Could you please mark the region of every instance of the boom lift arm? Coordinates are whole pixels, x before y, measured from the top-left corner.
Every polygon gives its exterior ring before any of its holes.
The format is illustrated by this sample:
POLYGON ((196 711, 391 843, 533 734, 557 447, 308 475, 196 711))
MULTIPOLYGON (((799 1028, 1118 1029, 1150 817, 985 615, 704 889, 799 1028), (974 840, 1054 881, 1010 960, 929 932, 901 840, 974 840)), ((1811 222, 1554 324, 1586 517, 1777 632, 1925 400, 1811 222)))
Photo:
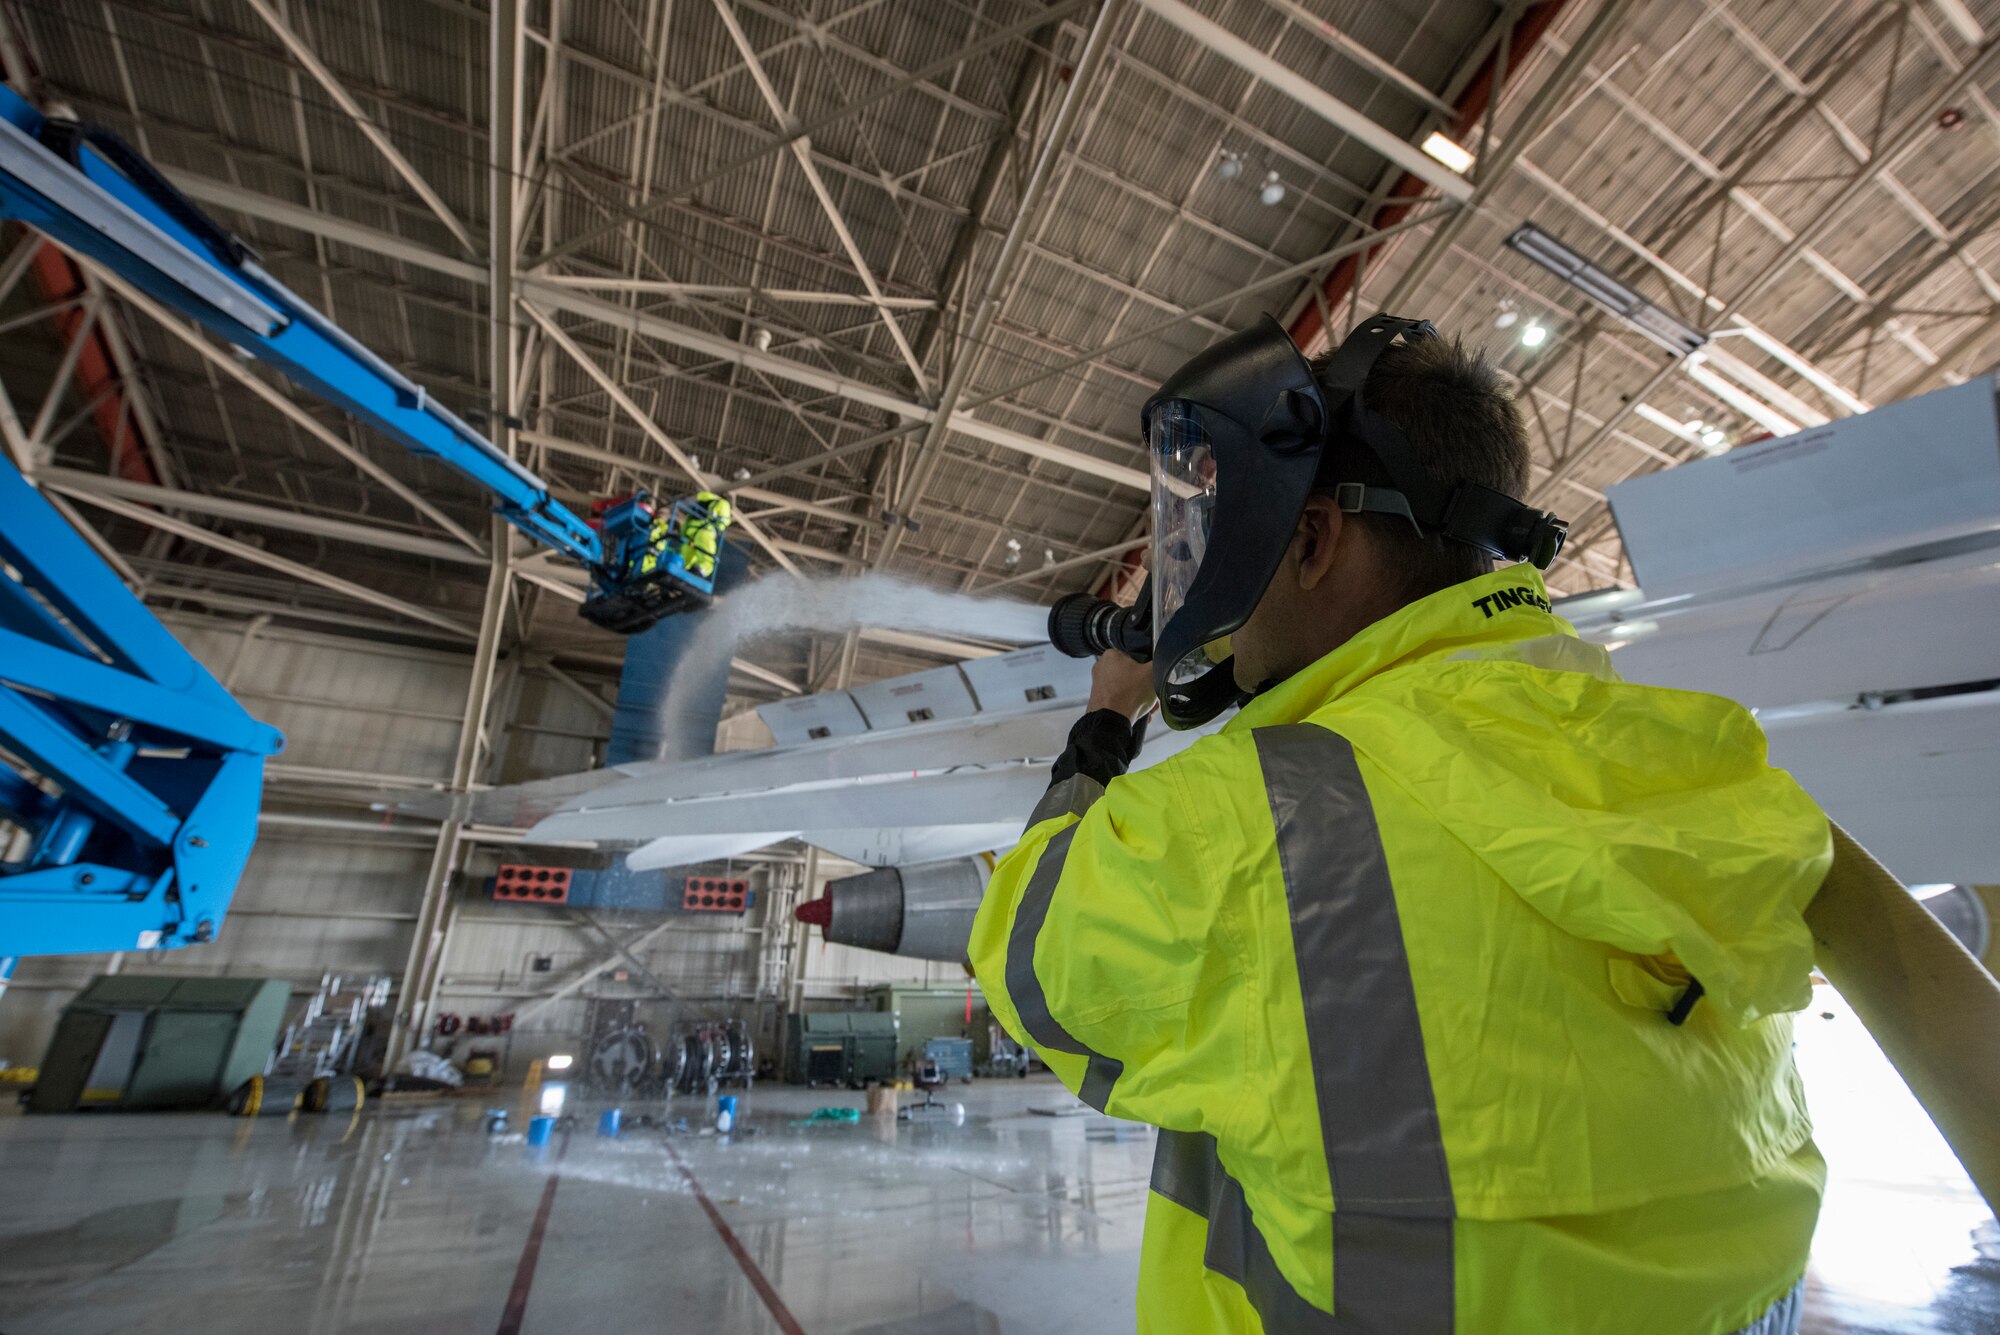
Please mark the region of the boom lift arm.
MULTIPOLYGON (((0 838, 0 989, 18 955, 175 947, 208 940, 216 933, 254 841, 265 758, 283 748, 282 735, 251 717, 177 642, 13 467, 0 455, 0 836, 15 826, 12 848, 0 838)), ((589 523, 555 499, 544 482, 268 275, 248 247, 200 212, 135 151, 107 131, 46 117, 28 101, 0 86, 0 214, 38 230, 420 455, 438 459, 493 495, 496 511, 512 525, 585 567, 592 585, 582 613, 606 628, 628 633, 713 598, 712 538, 705 572, 669 549, 690 518, 721 530, 705 509, 682 500, 665 517, 640 493, 589 523)))
POLYGON ((601 535, 551 495, 545 483, 266 273, 248 247, 205 216, 144 160, 109 133, 49 118, 12 91, 0 87, 0 216, 17 219, 104 266, 161 302, 351 414, 414 453, 437 458, 494 495, 498 512, 518 529, 595 571, 606 558, 601 535))

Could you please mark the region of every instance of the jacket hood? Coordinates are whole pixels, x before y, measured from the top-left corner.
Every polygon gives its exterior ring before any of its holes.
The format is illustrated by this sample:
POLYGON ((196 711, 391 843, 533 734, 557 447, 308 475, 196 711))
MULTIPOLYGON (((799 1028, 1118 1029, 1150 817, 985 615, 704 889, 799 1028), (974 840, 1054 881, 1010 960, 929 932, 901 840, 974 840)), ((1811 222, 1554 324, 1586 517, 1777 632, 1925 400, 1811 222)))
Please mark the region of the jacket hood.
POLYGON ((1670 1004, 1691 977, 1702 982, 1705 1002, 1740 1023, 1809 1005, 1814 946, 1802 916, 1832 860, 1826 817, 1788 775, 1768 766, 1764 734, 1746 709, 1722 697, 1624 683, 1603 648, 1582 642, 1551 610, 1538 571, 1515 565, 1447 589, 1400 610, 1244 707, 1231 729, 1311 720, 1343 734, 1373 766, 1369 781, 1398 783, 1533 909, 1568 934, 1613 948, 1612 985, 1633 1005, 1670 1004))

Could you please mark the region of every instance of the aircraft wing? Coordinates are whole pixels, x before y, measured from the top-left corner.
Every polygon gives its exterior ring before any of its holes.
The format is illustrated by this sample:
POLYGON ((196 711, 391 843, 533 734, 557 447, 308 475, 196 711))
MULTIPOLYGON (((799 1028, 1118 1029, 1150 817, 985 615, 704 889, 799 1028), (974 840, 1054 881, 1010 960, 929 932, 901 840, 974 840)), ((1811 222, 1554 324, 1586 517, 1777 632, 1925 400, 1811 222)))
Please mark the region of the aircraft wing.
POLYGON ((1993 820, 1993 793, 2000 790, 2000 436, 1991 377, 1618 485, 1609 494, 1640 587, 1582 595, 1556 604, 1584 637, 1610 645, 1617 670, 1628 680, 1726 695, 1754 709, 1766 731, 1773 763, 1788 770, 1846 828, 1908 883, 1982 883, 2000 878, 2000 821, 1993 820))
MULTIPOLYGON (((685 763, 660 762, 623 766, 614 779, 579 791, 541 818, 529 833, 548 843, 582 841, 634 849, 628 863, 636 869, 670 866, 742 852, 794 837, 863 864, 881 866, 941 859, 1012 846, 1049 781, 1049 772, 1087 695, 1088 676, 1040 645, 998 657, 1044 670, 1051 679, 1003 701, 988 693, 985 706, 962 718, 903 723, 753 752, 728 752, 685 763)), ((773 731, 792 730, 807 720, 845 712, 847 692, 833 692, 764 707, 779 715, 773 731)), ((1137 765, 1154 764, 1184 748, 1219 724, 1195 733, 1151 732, 1137 765)), ((986 673, 1009 670, 1010 664, 986 658, 977 665, 986 673)))
MULTIPOLYGON (((1613 486, 1613 514, 1642 587, 1579 595, 1556 604, 1586 638, 1607 644, 1627 680, 1728 695, 1757 711, 1778 763, 1908 882, 2000 881, 2000 822, 1991 818, 1991 794, 2000 789, 2000 432, 1991 378, 1613 486)), ((582 841, 629 851, 634 867, 685 865, 796 838, 871 866, 905 865, 1006 847, 1018 836, 1087 693, 1089 666, 1041 646, 759 708, 777 745, 687 761, 639 763, 473 795, 450 809, 462 818, 528 826, 538 841, 582 841)), ((1155 728, 1138 763, 1156 763, 1198 737, 1155 728)), ((443 799, 401 801, 405 811, 442 807, 443 799)))

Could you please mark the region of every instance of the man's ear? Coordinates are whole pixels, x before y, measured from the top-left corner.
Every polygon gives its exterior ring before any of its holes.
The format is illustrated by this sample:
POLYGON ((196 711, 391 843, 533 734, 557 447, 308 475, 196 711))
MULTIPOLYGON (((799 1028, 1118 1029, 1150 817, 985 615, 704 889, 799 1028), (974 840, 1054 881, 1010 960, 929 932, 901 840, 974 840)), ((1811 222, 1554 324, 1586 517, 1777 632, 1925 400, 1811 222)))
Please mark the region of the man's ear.
POLYGON ((1295 543, 1299 562, 1299 581, 1302 588, 1310 592, 1331 571, 1335 563, 1335 553, 1344 527, 1345 516, 1332 496, 1316 494, 1309 497, 1301 514, 1295 543))

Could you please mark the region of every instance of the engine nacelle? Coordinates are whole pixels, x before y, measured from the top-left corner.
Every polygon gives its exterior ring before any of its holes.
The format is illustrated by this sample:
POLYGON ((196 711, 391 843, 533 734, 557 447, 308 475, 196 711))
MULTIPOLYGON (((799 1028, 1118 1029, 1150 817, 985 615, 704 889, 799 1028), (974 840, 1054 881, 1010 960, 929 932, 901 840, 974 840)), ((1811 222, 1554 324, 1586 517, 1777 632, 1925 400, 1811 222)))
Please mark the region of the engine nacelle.
POLYGON ((963 963, 974 919, 990 876, 991 862, 984 855, 882 869, 828 882, 824 895, 795 909, 797 920, 818 925, 829 942, 911 957, 963 963))

